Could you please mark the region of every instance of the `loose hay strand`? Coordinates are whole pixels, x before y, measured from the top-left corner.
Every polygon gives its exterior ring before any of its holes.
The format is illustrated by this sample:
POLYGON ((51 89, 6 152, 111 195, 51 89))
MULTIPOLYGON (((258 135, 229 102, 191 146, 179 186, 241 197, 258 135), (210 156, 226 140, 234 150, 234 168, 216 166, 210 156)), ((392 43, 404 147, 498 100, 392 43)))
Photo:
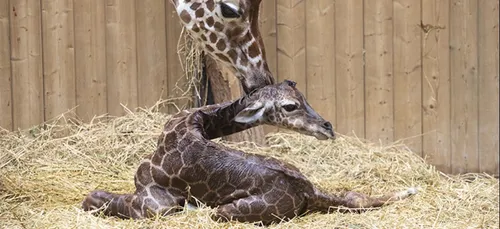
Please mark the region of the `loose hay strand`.
MULTIPOLYGON (((215 210, 203 207, 197 210, 188 210, 174 215, 144 220, 121 220, 113 218, 95 217, 81 210, 80 205, 85 195, 92 190, 99 189, 121 193, 130 193, 134 191, 133 176, 140 159, 154 151, 157 139, 164 123, 171 117, 154 109, 142 109, 120 117, 98 116, 88 124, 61 117, 51 123, 47 123, 29 131, 1 132, 0 181, 0 226, 6 228, 146 228, 249 228, 250 224, 213 222, 209 216, 215 210), (65 132, 65 136, 60 136, 61 129, 65 132)), ((334 226, 341 228, 498 228, 499 183, 497 179, 485 174, 469 174, 454 176, 442 174, 419 157, 400 144, 383 145, 370 143, 354 137, 341 136, 335 141, 320 141, 297 133, 271 133, 267 137, 269 147, 257 147, 250 143, 231 143, 215 140, 220 143, 247 152, 273 156, 294 164, 316 185, 325 191, 336 194, 351 190, 378 196, 388 192, 402 190, 410 186, 420 187, 417 195, 403 201, 361 214, 343 214, 335 212, 328 214, 314 214, 272 226, 276 228, 330 228, 334 226)))

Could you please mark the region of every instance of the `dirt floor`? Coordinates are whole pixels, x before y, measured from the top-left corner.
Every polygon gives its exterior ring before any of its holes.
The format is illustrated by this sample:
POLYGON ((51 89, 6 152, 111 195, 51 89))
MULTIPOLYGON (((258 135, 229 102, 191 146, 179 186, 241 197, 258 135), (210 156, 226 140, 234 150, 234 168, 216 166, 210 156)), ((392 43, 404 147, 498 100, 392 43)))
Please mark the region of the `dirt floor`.
MULTIPOLYGON (((141 158, 154 151, 157 138, 164 123, 170 117, 160 113, 145 110, 116 118, 99 118, 88 124, 82 124, 62 117, 54 123, 20 132, 0 131, 0 228, 247 228, 256 226, 239 223, 218 223, 211 220, 210 215, 214 209, 202 208, 155 219, 134 221, 92 216, 80 209, 81 202, 87 193, 97 188, 120 193, 134 192, 133 175, 141 158)), ((347 213, 313 214, 276 225, 271 228, 494 228, 499 228, 499 180, 489 176, 478 174, 468 174, 460 176, 447 176, 440 173, 422 159, 406 149, 404 145, 381 145, 367 143, 355 138, 342 136, 335 141, 322 141, 296 134, 279 133, 267 135, 268 147, 257 148, 248 143, 224 144, 252 153, 270 155, 294 164, 315 184, 325 191, 337 194, 350 190, 366 193, 374 196, 418 186, 419 193, 403 201, 361 214, 347 213)))

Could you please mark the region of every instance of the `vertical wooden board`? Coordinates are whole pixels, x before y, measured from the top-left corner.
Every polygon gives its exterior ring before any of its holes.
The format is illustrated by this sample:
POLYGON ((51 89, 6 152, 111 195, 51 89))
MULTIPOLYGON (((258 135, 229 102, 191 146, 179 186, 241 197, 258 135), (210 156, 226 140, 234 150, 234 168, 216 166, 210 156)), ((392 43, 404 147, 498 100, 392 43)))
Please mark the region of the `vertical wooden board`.
POLYGON ((499 174, 499 94, 499 1, 485 1, 483 0, 478 2, 479 30, 479 43, 478 58, 479 63, 478 67, 479 87, 479 159, 480 172, 486 172, 490 174, 499 174))
MULTIPOLYGON (((264 43, 266 55, 266 59, 270 70, 275 80, 278 81, 277 68, 277 22, 276 6, 277 6, 276 0, 265 0, 260 3, 260 13, 259 17, 260 23, 259 29, 264 43)), ((274 127, 265 125, 264 130, 265 134, 272 132, 276 132, 277 128, 274 127)), ((233 91, 233 89, 230 90, 233 91)))
POLYGON ((45 119, 51 119, 75 107, 76 103, 75 71, 74 60, 74 39, 73 4, 72 0, 63 0, 59 1, 47 0, 42 0, 42 32, 44 83, 45 119))
MULTIPOLYGON (((183 71, 178 52, 178 47, 179 39, 181 39, 181 44, 184 40, 184 38, 180 36, 182 30, 182 26, 180 23, 179 18, 172 3, 168 2, 165 7, 166 7, 166 42, 167 62, 167 76, 168 98, 177 98, 181 97, 185 89, 185 85, 188 81, 185 76, 183 71)), ((173 106, 169 106, 168 109, 170 113, 174 113, 178 111, 178 109, 187 106, 189 104, 187 99, 179 99, 175 101, 177 107, 173 106)))
POLYGON ((306 0, 306 14, 305 18, 306 22, 306 57, 307 99, 310 104, 318 113, 321 116, 336 126, 335 107, 335 28, 335 5, 333 1, 329 0, 306 0))
POLYGON ((422 40, 422 83, 423 123, 422 128, 423 134, 423 156, 433 165, 439 170, 445 173, 451 173, 450 118, 450 70, 449 33, 450 29, 449 25, 449 0, 436 1, 434 0, 422 0, 422 40))
POLYGON ((75 43, 75 61, 76 91, 77 113, 79 117, 86 121, 90 120, 96 115, 106 114, 107 110, 106 79, 106 24, 105 17, 106 1, 80 0, 74 0, 75 43))
POLYGON ((364 93, 363 34, 363 0, 351 0, 347 1, 337 1, 335 4, 335 54, 335 70, 336 84, 334 89, 337 96, 336 101, 336 131, 341 134, 357 136, 361 138, 365 138, 364 124, 365 126, 364 105, 364 93))
POLYGON ((451 5, 450 18, 450 41, 451 85, 451 116, 452 150, 452 173, 478 172, 478 102, 478 87, 477 62, 478 58, 477 53, 477 0, 452 0, 451 5))
POLYGON ((277 72, 279 81, 287 79, 297 82, 297 88, 305 95, 307 95, 306 65, 305 34, 306 30, 305 25, 305 0, 277 0, 277 28, 278 68, 277 72))
POLYGON ((165 4, 170 4, 169 2, 158 0, 136 0, 136 17, 137 39, 138 81, 138 105, 142 107, 152 107, 159 99, 166 99, 167 95, 167 61, 165 15, 165 4))
POLYGON ((393 40, 393 21, 392 0, 378 0, 380 1, 364 0, 364 29, 365 55, 365 134, 367 139, 375 141, 389 142, 393 140, 394 125, 393 120, 393 40))
POLYGON ((13 106, 13 123, 14 129, 24 129, 44 122, 43 80, 42 57, 41 20, 41 6, 39 0, 10 0, 10 5, 9 9, 10 13, 11 37, 11 62, 12 74, 13 106))
POLYGON ((137 106, 137 64, 135 18, 135 0, 107 0, 106 11, 106 44, 107 76, 107 95, 108 101, 107 105, 108 113, 112 115, 124 115, 125 111, 122 105, 130 109, 135 109, 137 106))
POLYGON ((264 43, 266 54, 266 58, 270 71, 277 81, 277 37, 276 22, 277 18, 276 11, 276 0, 266 0, 261 2, 260 7, 260 16, 259 14, 260 25, 259 29, 264 43))
POLYGON ((10 35, 9 26, 9 0, 0 0, 0 34, 2 34, 0 37, 0 128, 12 130, 12 98, 11 81, 10 54, 10 43, 9 39, 10 35))
POLYGON ((421 21, 421 2, 412 0, 393 0, 394 20, 394 32, 393 43, 394 59, 394 136, 395 140, 400 140, 404 139, 404 143, 414 152, 419 155, 422 155, 422 88, 421 45, 421 33, 419 25, 421 21))

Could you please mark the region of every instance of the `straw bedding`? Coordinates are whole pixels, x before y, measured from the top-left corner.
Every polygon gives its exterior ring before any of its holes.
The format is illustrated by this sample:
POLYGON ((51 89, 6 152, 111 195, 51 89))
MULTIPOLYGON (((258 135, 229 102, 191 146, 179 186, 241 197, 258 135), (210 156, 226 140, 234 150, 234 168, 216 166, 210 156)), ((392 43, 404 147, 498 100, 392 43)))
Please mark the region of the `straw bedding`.
MULTIPOLYGON (((240 228, 255 227, 250 224, 213 222, 209 216, 215 210, 203 207, 169 216, 145 220, 122 220, 114 218, 96 217, 80 210, 80 204, 86 194, 95 188, 121 193, 134 192, 133 175, 141 158, 153 152, 162 126, 170 117, 152 109, 132 112, 122 117, 100 117, 87 124, 81 123, 63 116, 51 123, 25 131, 12 132, 0 131, 0 228, 240 228)), ((279 228, 493 228, 499 228, 499 181, 487 175, 473 174, 458 176, 445 176, 401 145, 378 145, 364 142, 359 139, 343 136, 334 141, 318 141, 314 138, 292 133, 275 133, 267 135, 268 147, 255 147, 248 143, 220 143, 252 153, 271 155, 294 164, 315 184, 325 191, 338 194, 348 190, 353 190, 373 195, 381 195, 386 192, 401 190, 413 186, 419 187, 419 194, 403 201, 361 214, 347 213, 313 214, 270 227, 279 228)))

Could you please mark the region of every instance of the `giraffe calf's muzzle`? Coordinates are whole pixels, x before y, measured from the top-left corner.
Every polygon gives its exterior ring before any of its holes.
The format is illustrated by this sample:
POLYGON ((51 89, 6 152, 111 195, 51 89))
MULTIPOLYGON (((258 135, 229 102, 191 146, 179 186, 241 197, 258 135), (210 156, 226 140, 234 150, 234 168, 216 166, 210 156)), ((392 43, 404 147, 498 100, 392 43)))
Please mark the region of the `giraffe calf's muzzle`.
POLYGON ((328 138, 335 140, 336 138, 336 136, 333 130, 333 126, 332 125, 330 122, 327 121, 323 123, 322 128, 324 128, 328 134, 329 135, 328 138))
POLYGON ((335 140, 336 136, 331 123, 327 121, 323 121, 316 124, 311 125, 309 130, 304 132, 300 131, 298 131, 307 135, 314 136, 316 139, 321 140, 335 140))

